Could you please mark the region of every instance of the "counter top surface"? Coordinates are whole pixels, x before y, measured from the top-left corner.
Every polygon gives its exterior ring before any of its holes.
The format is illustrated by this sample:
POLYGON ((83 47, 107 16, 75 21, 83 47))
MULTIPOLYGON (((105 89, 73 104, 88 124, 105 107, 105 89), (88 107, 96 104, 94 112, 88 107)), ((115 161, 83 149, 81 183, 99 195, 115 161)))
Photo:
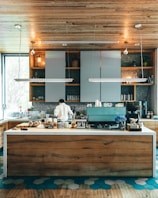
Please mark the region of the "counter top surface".
MULTIPOLYGON (((22 122, 28 121, 31 120, 27 117, 20 118, 18 117, 7 117, 9 118, 1 119, 0 121, 0 125, 3 124, 7 122, 19 122, 17 121, 22 122)), ((153 121, 158 121, 158 119, 152 119, 142 118, 139 120, 143 122, 144 121, 150 121, 148 122, 153 121)))
POLYGON ((29 118, 27 117, 20 118, 16 117, 10 117, 8 118, 7 118, 0 120, 0 125, 8 122, 19 122, 17 121, 22 122, 29 121, 29 118))
POLYGON ((158 119, 153 119, 141 118, 140 121, 144 122, 149 121, 147 122, 154 121, 158 121, 158 119))
POLYGON ((142 131, 138 131, 116 130, 112 130, 94 129, 79 129, 73 128, 75 129, 70 128, 56 129, 49 129, 34 127, 30 127, 26 130, 16 129, 11 129, 4 132, 8 135, 151 135, 151 134, 155 135, 156 133, 152 130, 149 129, 145 127, 142 128, 142 131))

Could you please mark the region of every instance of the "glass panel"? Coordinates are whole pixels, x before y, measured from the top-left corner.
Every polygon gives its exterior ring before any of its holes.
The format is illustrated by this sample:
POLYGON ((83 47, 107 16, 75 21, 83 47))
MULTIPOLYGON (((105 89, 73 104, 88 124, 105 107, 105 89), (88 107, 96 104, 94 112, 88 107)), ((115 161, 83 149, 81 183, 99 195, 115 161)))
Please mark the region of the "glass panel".
POLYGON ((19 57, 19 55, 8 55, 4 57, 5 67, 5 97, 6 107, 5 116, 8 117, 12 116, 16 117, 20 115, 20 111, 25 112, 26 112, 27 109, 29 104, 29 83, 27 82, 17 82, 13 79, 18 78, 29 78, 29 59, 28 55, 19 57))
POLYGON ((0 55, 0 96, 1 94, 0 101, 0 119, 4 118, 3 117, 3 111, 2 108, 3 110, 2 105, 2 73, 1 60, 1 53, 0 55))

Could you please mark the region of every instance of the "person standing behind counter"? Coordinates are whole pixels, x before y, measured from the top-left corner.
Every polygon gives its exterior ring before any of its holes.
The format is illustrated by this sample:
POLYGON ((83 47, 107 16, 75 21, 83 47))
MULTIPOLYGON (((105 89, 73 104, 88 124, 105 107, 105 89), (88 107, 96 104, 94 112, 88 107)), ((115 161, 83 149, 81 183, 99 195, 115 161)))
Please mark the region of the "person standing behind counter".
POLYGON ((72 118, 73 114, 73 113, 69 105, 65 104, 64 99, 60 99, 59 101, 59 105, 57 105, 54 111, 54 116, 61 121, 64 121, 62 122, 68 121, 69 116, 71 116, 72 118))

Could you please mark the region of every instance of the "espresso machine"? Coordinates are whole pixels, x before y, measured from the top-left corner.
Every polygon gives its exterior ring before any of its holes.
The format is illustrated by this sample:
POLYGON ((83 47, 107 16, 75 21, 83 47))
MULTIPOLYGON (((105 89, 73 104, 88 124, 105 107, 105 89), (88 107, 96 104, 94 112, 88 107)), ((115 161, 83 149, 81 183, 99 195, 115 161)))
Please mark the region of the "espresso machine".
POLYGON ((127 104, 127 115, 128 113, 133 115, 130 116, 138 117, 136 116, 138 115, 134 115, 134 114, 138 114, 139 119, 140 118, 146 118, 147 114, 147 101, 140 101, 136 102, 131 102, 127 104))

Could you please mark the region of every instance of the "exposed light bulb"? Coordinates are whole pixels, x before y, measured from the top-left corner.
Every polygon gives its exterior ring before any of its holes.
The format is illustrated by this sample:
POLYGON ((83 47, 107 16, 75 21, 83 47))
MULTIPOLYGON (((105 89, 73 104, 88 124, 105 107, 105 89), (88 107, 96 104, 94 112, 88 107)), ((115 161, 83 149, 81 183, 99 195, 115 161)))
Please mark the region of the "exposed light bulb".
POLYGON ((22 26, 19 24, 15 24, 14 27, 19 30, 21 30, 22 26))
POLYGON ((41 61, 41 57, 39 55, 37 58, 37 62, 40 63, 41 61))
POLYGON ((32 45, 32 50, 30 52, 31 55, 35 55, 35 53, 34 46, 33 46, 35 42, 33 41, 31 41, 32 45))
POLYGON ((127 47, 123 52, 124 55, 127 55, 128 53, 127 47))
POLYGON ((135 28, 138 29, 142 28, 142 24, 135 24, 135 28))
POLYGON ((30 52, 31 55, 35 55, 35 50, 33 48, 30 52))

